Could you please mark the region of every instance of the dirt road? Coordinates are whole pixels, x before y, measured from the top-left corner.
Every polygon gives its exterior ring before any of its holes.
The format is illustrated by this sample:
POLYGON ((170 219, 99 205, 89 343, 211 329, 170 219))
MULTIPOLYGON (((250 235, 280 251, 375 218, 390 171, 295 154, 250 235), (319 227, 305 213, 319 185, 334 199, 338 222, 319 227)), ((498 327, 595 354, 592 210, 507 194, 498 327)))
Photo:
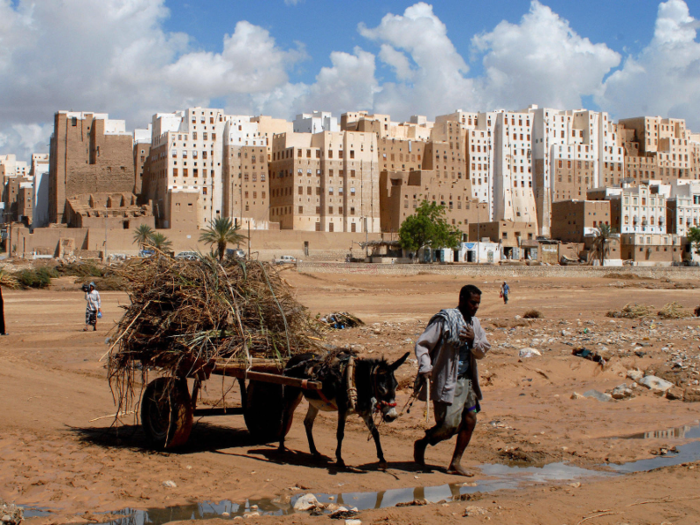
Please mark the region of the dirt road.
MULTIPOLYGON (((130 508, 158 508, 204 501, 239 501, 277 497, 282 501, 302 492, 334 494, 439 486, 456 481, 444 472, 454 441, 428 449, 429 472, 418 471, 412 463, 412 444, 424 430, 423 405, 380 430, 390 469, 378 471, 374 448, 360 419, 349 420, 343 453, 349 470, 337 470, 331 460, 335 446, 335 417, 320 415, 315 428, 317 448, 330 459, 317 461, 310 457, 301 421, 305 408, 300 407, 286 444, 293 451, 280 456, 274 446, 251 442, 241 416, 199 420, 185 449, 177 453, 149 452, 132 414, 118 431, 110 428, 115 410, 104 367, 107 331, 120 316, 119 304, 127 300, 123 292, 102 293, 104 317, 96 332, 83 332, 84 296, 69 280, 60 280, 53 291, 4 291, 9 335, 0 339, 0 499, 52 511, 49 516, 30 519, 34 524, 105 520, 96 514, 130 508), (164 487, 163 481, 173 481, 177 487, 164 487)), ((700 352, 700 324, 694 319, 660 321, 610 320, 604 314, 629 302, 661 306, 674 300, 690 308, 700 303, 695 288, 672 282, 592 278, 576 280, 517 279, 509 282, 513 294, 507 307, 498 297, 499 281, 475 282, 484 291, 480 316, 494 348, 480 365, 485 397, 474 437, 463 463, 477 475, 467 481, 487 479, 479 467, 487 464, 531 467, 560 462, 604 473, 607 465, 653 457, 659 449, 682 445, 687 440, 674 438, 619 439, 632 434, 697 424, 699 404, 670 400, 638 387, 632 399, 608 402, 570 397, 594 389, 604 392, 625 382, 628 369, 658 369, 680 352, 690 364, 700 352), (576 345, 607 352, 611 357, 605 366, 571 355, 576 345), (532 308, 542 311, 545 319, 530 321, 515 318, 532 308), (536 347, 542 356, 520 360, 519 348, 536 347)), ((473 520, 516 523, 571 524, 606 510, 585 523, 700 523, 700 500, 693 499, 697 470, 688 465, 647 473, 583 480, 580 487, 563 482, 499 492, 471 501, 366 511, 360 516, 364 523, 449 523, 461 520, 467 506, 484 508, 486 513, 472 509, 473 520)), ((332 333, 330 343, 354 345, 364 355, 395 359, 411 348, 430 316, 442 308, 454 306, 462 278, 423 275, 408 277, 337 275, 302 275, 286 270, 285 275, 300 299, 314 313, 347 310, 367 321, 367 327, 332 333)), ((415 372, 415 362, 410 362, 397 373, 401 384, 399 407, 405 403, 415 372)), ((295 514, 290 516, 249 518, 262 522, 311 523, 329 518, 295 514)), ((204 395, 215 399, 227 385, 212 379, 204 395)))

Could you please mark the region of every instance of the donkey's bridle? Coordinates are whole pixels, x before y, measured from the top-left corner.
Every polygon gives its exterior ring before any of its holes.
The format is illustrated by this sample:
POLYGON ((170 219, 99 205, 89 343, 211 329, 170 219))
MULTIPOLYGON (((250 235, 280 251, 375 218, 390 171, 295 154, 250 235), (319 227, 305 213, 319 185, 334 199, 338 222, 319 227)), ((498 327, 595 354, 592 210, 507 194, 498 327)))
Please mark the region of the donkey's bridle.
POLYGON ((381 411, 382 407, 388 407, 392 408, 397 406, 397 402, 390 403, 386 401, 377 399, 378 395, 377 377, 377 373, 378 365, 375 365, 373 368, 371 373, 373 386, 373 392, 374 396, 377 400, 376 404, 374 408, 374 412, 377 413, 381 411))

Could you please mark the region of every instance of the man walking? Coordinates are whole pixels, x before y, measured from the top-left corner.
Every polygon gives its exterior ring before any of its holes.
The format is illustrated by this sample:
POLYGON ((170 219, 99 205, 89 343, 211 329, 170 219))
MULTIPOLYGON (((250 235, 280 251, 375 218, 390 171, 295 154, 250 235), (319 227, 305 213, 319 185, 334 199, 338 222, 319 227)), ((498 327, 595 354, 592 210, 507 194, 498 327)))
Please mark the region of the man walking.
POLYGON ((504 304, 508 304, 508 298, 510 290, 508 284, 504 281, 501 287, 501 296, 504 300, 504 304))
POLYGON ((90 325, 94 326, 92 331, 96 331, 98 312, 101 318, 101 301, 99 293, 95 288, 94 282, 89 283, 89 290, 86 292, 85 297, 87 303, 86 308, 85 320, 86 324, 83 331, 88 331, 90 325))
MULTIPOLYGON (((415 350, 419 366, 419 374, 425 379, 430 381, 430 396, 434 403, 436 425, 425 432, 425 436, 414 443, 414 460, 421 466, 425 465, 425 451, 428 445, 433 445, 458 435, 454 453, 447 472, 456 475, 473 476, 461 466, 462 455, 469 443, 477 421, 476 414, 480 410, 479 401, 482 397, 479 385, 476 359, 482 359, 490 349, 490 345, 476 315, 481 301, 481 292, 475 285, 466 285, 460 291, 458 308, 442 310, 431 319, 426 329, 416 343, 415 350)), ((422 388, 421 399, 426 400, 426 388, 422 388)))

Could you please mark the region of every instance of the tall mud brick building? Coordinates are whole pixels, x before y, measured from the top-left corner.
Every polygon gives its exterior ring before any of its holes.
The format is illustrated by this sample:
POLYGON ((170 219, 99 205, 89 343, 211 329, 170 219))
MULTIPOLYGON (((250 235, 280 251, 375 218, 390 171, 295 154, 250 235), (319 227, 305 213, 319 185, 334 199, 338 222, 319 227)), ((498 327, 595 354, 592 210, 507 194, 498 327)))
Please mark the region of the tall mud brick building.
POLYGON ((59 111, 55 115, 54 132, 51 138, 50 149, 49 184, 49 219, 51 223, 65 223, 65 211, 67 199, 82 195, 94 193, 132 193, 134 189, 134 166, 131 134, 125 133, 125 121, 109 119, 107 114, 59 111))

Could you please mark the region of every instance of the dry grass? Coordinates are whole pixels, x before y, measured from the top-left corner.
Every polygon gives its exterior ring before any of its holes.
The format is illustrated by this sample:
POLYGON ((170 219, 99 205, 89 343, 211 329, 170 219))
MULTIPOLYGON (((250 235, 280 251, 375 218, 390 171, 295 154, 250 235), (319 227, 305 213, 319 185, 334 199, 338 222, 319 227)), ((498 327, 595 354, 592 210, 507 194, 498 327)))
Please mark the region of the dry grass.
POLYGON ((685 308, 676 302, 672 302, 663 306, 661 310, 656 313, 653 305, 628 304, 621 310, 608 311, 606 317, 636 319, 643 318, 658 317, 664 319, 679 319, 692 317, 692 311, 685 308))
POLYGON ((658 316, 664 319, 679 319, 691 317, 693 316, 692 312, 688 309, 682 307, 678 302, 672 302, 667 304, 658 312, 658 316))
POLYGON ((544 318, 544 314, 538 310, 534 309, 532 309, 527 311, 523 314, 523 318, 528 319, 540 319, 544 318))
POLYGON ((631 304, 627 303, 621 310, 611 310, 606 313, 606 317, 617 318, 625 318, 634 319, 652 317, 655 315, 653 306, 640 305, 636 304, 631 304))
POLYGON ((0 286, 5 288, 14 289, 18 287, 19 283, 16 277, 5 269, 0 269, 0 286))

